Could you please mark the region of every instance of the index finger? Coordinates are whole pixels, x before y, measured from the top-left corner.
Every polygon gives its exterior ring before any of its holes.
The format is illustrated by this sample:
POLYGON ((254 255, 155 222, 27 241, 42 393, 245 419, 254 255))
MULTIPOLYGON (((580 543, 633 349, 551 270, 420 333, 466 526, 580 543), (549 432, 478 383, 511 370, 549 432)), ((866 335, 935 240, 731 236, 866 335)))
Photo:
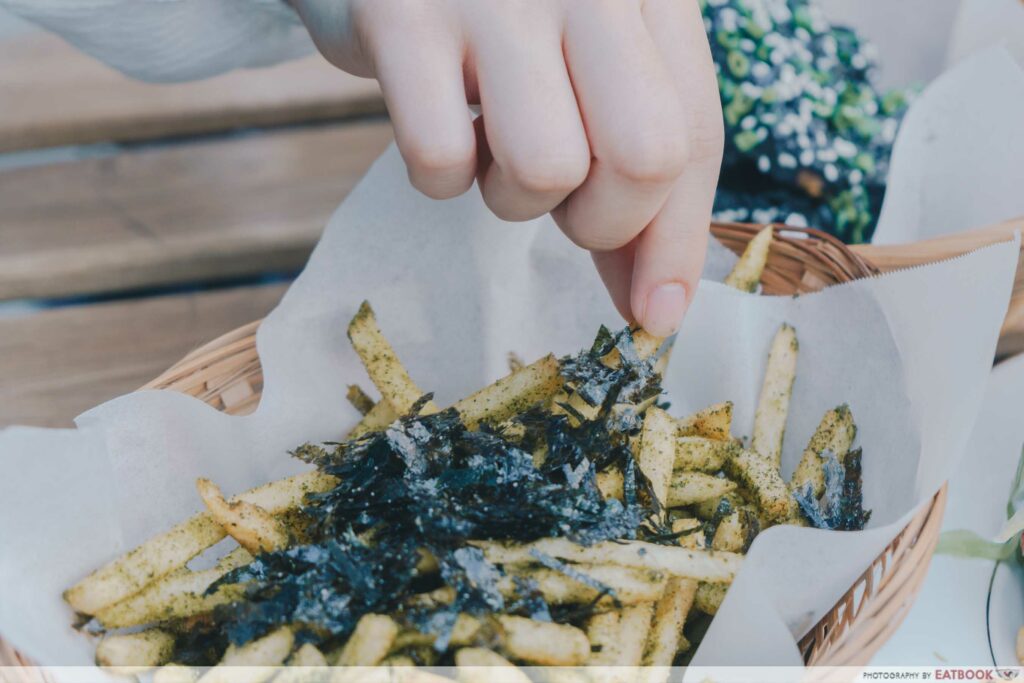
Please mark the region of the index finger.
POLYGON ((720 101, 713 63, 698 3, 672 0, 648 0, 643 9, 644 18, 653 39, 663 57, 684 100, 689 157, 664 206, 654 219, 635 240, 630 295, 630 305, 633 316, 647 331, 656 336, 666 336, 676 330, 696 290, 704 260, 715 190, 721 163, 724 135, 720 101))

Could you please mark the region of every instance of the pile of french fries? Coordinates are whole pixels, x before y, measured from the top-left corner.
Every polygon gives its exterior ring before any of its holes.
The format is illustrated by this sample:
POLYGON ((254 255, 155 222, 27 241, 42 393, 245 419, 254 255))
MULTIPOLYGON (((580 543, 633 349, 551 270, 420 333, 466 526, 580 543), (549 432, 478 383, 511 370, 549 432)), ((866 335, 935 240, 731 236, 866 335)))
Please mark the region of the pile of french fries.
MULTIPOLYGON (((592 605, 584 623, 554 623, 510 615, 459 616, 446 648, 458 666, 670 666, 697 643, 688 642, 683 630, 694 615, 715 615, 755 535, 774 524, 806 524, 792 493, 809 485, 819 497, 825 489, 822 456, 828 450, 842 460, 851 449, 855 428, 850 410, 843 406, 827 411, 788 483, 780 471, 782 447, 798 356, 796 330, 783 324, 772 341, 749 444, 732 435, 732 403, 721 403, 678 419, 655 405, 643 405, 643 426, 632 448, 656 501, 661 527, 672 530, 665 542, 626 540, 583 546, 559 537, 524 544, 466 539, 506 574, 502 590, 513 591, 512 576, 530 577, 550 604, 592 605), (579 575, 538 565, 541 554, 571 566, 579 575), (609 596, 578 577, 582 574, 614 590, 609 596)), ((159 667, 154 675, 158 683, 195 680, 196 671, 171 662, 177 640, 193 623, 219 606, 243 598, 243 587, 227 585, 211 593, 206 590, 229 571, 247 564, 259 553, 282 549, 295 540, 294 518, 307 493, 327 491, 337 483, 330 475, 314 471, 269 483, 229 498, 211 481, 200 479, 196 486, 206 509, 104 566, 65 592, 65 600, 77 613, 90 616, 104 633, 96 649, 97 664, 128 673, 159 667), (235 546, 209 569, 189 569, 192 559, 229 536, 235 546)), ((295 628, 284 626, 242 646, 229 646, 219 663, 202 674, 202 683, 224 681, 232 667, 412 666, 417 663, 412 654, 434 645, 435 636, 412 629, 392 614, 366 614, 344 644, 329 651, 297 642, 295 628)), ((350 325, 349 338, 382 398, 374 402, 361 388, 351 387, 348 398, 364 415, 349 438, 384 428, 409 411, 426 393, 414 382, 377 324, 372 311, 365 303, 350 325)), ((468 428, 500 423, 533 405, 574 405, 574 413, 585 417, 590 406, 567 393, 557 360, 550 355, 525 366, 518 362, 511 374, 453 405, 468 428)), ((728 280, 735 286, 755 291, 771 242, 770 230, 753 241, 728 280)), ((611 469, 598 473, 598 487, 605 498, 623 498, 622 472, 611 469)), ((653 357, 663 342, 639 331, 633 336, 639 355, 653 357)), ((450 603, 454 592, 447 586, 416 597, 423 605, 450 603)), ((296 677, 271 669, 249 675, 246 681, 262 681, 275 674, 287 683, 296 677)), ((440 407, 429 401, 420 412, 436 412, 440 407)), ((437 571, 425 557, 422 571, 437 571)), ((601 362, 615 364, 614 352, 601 362)))

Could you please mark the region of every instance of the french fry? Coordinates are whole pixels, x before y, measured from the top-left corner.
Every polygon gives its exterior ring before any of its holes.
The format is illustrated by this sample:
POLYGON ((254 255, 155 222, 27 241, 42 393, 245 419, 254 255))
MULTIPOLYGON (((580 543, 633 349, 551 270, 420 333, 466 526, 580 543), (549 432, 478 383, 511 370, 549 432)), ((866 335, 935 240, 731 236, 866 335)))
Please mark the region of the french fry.
MULTIPOLYGON (((577 571, 612 589, 616 600, 623 604, 632 604, 654 600, 663 591, 666 580, 665 574, 656 571, 611 565, 586 565, 582 564, 572 567, 577 571)), ((543 597, 551 604, 590 603, 598 597, 598 591, 592 587, 582 583, 556 570, 545 568, 527 570, 524 575, 536 581, 543 597)), ((499 588, 511 597, 514 584, 511 578, 505 577, 499 583, 499 588)))
MULTIPOLYGON (((663 592, 667 579, 664 574, 656 571, 610 565, 590 565, 580 564, 572 567, 582 574, 610 588, 614 593, 614 599, 623 604, 655 601, 663 592)), ((562 572, 544 567, 527 567, 515 572, 515 576, 533 580, 544 599, 551 605, 572 604, 587 604, 599 598, 598 590, 569 576, 562 572)), ((417 597, 415 604, 421 606, 451 604, 455 598, 455 590, 446 586, 417 597)), ((505 575, 496 583, 500 592, 507 598, 516 598, 519 594, 513 575, 505 575)), ((607 596, 603 602, 613 602, 612 596, 607 596)))
POLYGON ((641 471, 650 482, 652 491, 660 506, 667 507, 670 496, 669 488, 673 475, 673 468, 676 458, 675 434, 676 430, 673 420, 665 411, 653 406, 645 413, 637 462, 641 471))
POLYGON ((726 478, 699 472, 676 472, 667 497, 667 506, 672 507, 678 507, 687 506, 709 500, 717 499, 724 495, 736 490, 736 483, 726 478))
POLYGON ((129 674, 148 670, 168 662, 174 650, 175 637, 170 633, 159 629, 151 629, 131 634, 112 634, 104 636, 97 647, 95 656, 97 665, 106 669, 115 669, 118 673, 129 674))
POLYGON ((712 540, 712 549, 741 553, 745 552, 759 531, 759 527, 756 515, 744 507, 733 511, 719 522, 712 540))
POLYGON ((634 346, 640 359, 646 359, 651 357, 657 352, 664 342, 664 338, 652 335, 645 330, 639 329, 632 332, 634 346))
POLYGON ((723 500, 727 502, 733 510, 750 504, 744 497, 743 492, 737 490, 715 499, 710 499, 696 504, 692 507, 695 516, 701 520, 708 521, 714 519, 718 514, 720 504, 723 500))
POLYGON ((676 455, 675 468, 679 470, 713 473, 722 470, 727 460, 740 450, 740 446, 734 441, 710 439, 705 437, 689 436, 684 436, 676 438, 676 455))
MULTIPOLYGON (((481 621, 467 614, 459 614, 452 629, 449 640, 449 645, 453 647, 472 646, 482 627, 481 621)), ((433 645, 436 639, 435 634, 422 632, 414 629, 406 629, 397 634, 391 646, 390 652, 398 652, 416 647, 433 645)))
POLYGON ((375 405, 375 401, 357 384, 349 385, 345 396, 352 406, 364 416, 369 413, 375 405))
POLYGON ((602 495, 606 499, 615 499, 622 500, 624 493, 624 477, 622 471, 618 469, 613 468, 596 473, 596 484, 602 495))
POLYGON ((621 610, 611 610, 595 614, 587 620, 586 633, 591 646, 591 650, 587 662, 588 666, 601 666, 614 665, 615 650, 620 631, 621 610))
POLYGON ((391 655, 381 661, 381 666, 398 667, 415 667, 416 665, 415 661, 410 657, 406 655, 391 655))
POLYGON ((310 643, 305 643, 294 652, 289 658, 287 662, 288 666, 307 667, 324 667, 328 666, 327 660, 323 653, 315 646, 310 643))
POLYGON ((782 446, 791 395, 796 374, 796 369, 799 346, 794 328, 787 324, 783 324, 774 337, 768 359, 767 366, 755 414, 751 450, 769 458, 778 468, 781 464, 782 446))
POLYGON ((748 450, 743 450, 727 463, 727 471, 755 496, 759 508, 770 522, 778 522, 786 520, 794 511, 796 507, 795 502, 778 469, 768 458, 748 450))
POLYGON ((458 668, 458 680, 464 683, 531 683, 531 679, 520 669, 503 657, 490 650, 482 648, 462 648, 455 652, 455 663, 458 668))
POLYGON ((656 605, 650 631, 641 663, 645 666, 660 667, 670 667, 679 648, 684 625, 694 600, 698 585, 696 580, 675 578, 670 580, 663 596, 656 605))
POLYGON ((192 667, 176 664, 166 664, 156 669, 153 673, 152 683, 194 683, 198 678, 198 674, 196 669, 192 667))
POLYGON ((702 529, 703 525, 698 519, 692 518, 681 518, 673 521, 671 527, 673 533, 678 534, 682 532, 689 532, 676 538, 679 545, 685 548, 694 549, 705 549, 705 536, 702 529))
POLYGON ((219 488, 210 480, 201 478, 196 481, 197 489, 209 512, 231 537, 251 553, 269 552, 286 547, 289 541, 288 535, 282 524, 269 513, 257 505, 241 500, 229 502, 223 496, 219 488))
POLYGON ((669 575, 711 582, 731 583, 744 557, 734 553, 703 551, 636 541, 603 542, 583 547, 563 538, 550 538, 523 544, 506 543, 489 541, 474 541, 470 543, 483 549, 486 558, 493 563, 506 565, 529 564, 535 562, 533 550, 568 562, 613 564, 641 569, 648 569, 663 572, 669 575))
MULTIPOLYGON (((505 652, 515 659, 535 665, 572 666, 584 663, 589 652, 589 643, 584 633, 573 626, 538 621, 518 616, 499 615, 494 618, 500 628, 500 642, 505 652)), ((452 631, 450 642, 451 647, 471 646, 483 627, 480 620, 460 613, 452 631)), ((414 631, 404 631, 391 644, 391 651, 399 651, 409 647, 434 643, 435 635, 414 631)))
POLYGON ((220 662, 209 670, 199 679, 199 683, 257 683, 268 680, 277 673, 277 668, 288 658, 294 643, 294 635, 289 627, 281 627, 260 638, 240 646, 230 645, 220 662))
POLYGON ((577 666, 586 662, 590 652, 590 644, 584 632, 570 625, 544 622, 516 616, 500 615, 496 617, 504 632, 503 648, 513 658, 533 665, 550 666, 577 666))
POLYGON ((726 401, 708 407, 678 421, 678 436, 683 437, 693 436, 722 441, 728 441, 732 438, 730 433, 731 427, 733 405, 731 401, 726 401))
POLYGON ((615 619, 598 615, 591 618, 587 633, 594 645, 600 644, 600 651, 592 651, 587 662, 589 666, 635 667, 640 665, 651 624, 654 607, 651 602, 626 607, 617 614, 615 619))
POLYGON ((274 683, 321 683, 327 681, 329 677, 328 664, 326 658, 318 648, 310 643, 306 643, 293 652, 286 662, 287 668, 280 672, 274 679, 274 683))
POLYGON ((210 611, 215 607, 239 598, 243 592, 241 587, 224 586, 212 595, 205 595, 206 588, 229 571, 252 561, 252 555, 243 548, 237 548, 219 561, 215 567, 206 570, 173 572, 149 584, 137 593, 97 612, 95 617, 106 629, 125 628, 171 619, 187 617, 210 611))
POLYGON ((841 463, 845 460, 856 434, 856 427, 849 406, 844 404, 827 412, 822 419, 817 429, 811 438, 793 474, 790 484, 792 490, 802 489, 808 482, 812 485, 815 498, 819 497, 824 493, 825 485, 821 456, 827 449, 835 454, 841 463))
POLYGON ((773 230, 770 226, 761 230, 749 243, 738 261, 725 280, 725 284, 739 290, 752 293, 756 291, 760 283, 762 274, 767 262, 770 248, 773 238, 773 230))
POLYGON ((694 606, 699 610, 707 614, 712 615, 716 614, 727 592, 728 588, 728 584, 716 584, 701 582, 698 586, 694 600, 694 606))
POLYGON ((399 416, 389 402, 383 399, 377 402, 363 418, 347 435, 347 439, 354 439, 365 434, 382 429, 393 423, 399 416))
POLYGON ((360 618, 354 631, 333 663, 338 666, 372 666, 376 665, 387 656, 399 632, 399 628, 396 622, 386 615, 368 614, 360 618))
POLYGON ((558 361, 553 355, 549 355, 498 380, 494 383, 455 403, 453 407, 459 412, 465 425, 473 430, 485 419, 495 424, 499 423, 537 403, 547 400, 560 390, 563 382, 560 374, 558 361))
MULTIPOLYGON (((209 513, 201 513, 163 533, 152 538, 121 557, 100 568, 65 592, 64 598, 75 611, 90 615, 135 593, 149 583, 183 566, 194 557, 224 538, 227 534, 209 513)), ((307 493, 324 491, 335 485, 336 479, 316 471, 312 471, 258 487, 230 499, 252 503, 272 514, 278 514, 301 504, 307 493)))
MULTIPOLYGON (((348 336, 353 347, 365 366, 368 375, 383 397, 400 416, 408 413, 412 406, 426 393, 415 384, 402 364, 390 343, 380 330, 373 311, 368 302, 364 301, 350 323, 348 329, 348 336)), ((439 411, 436 404, 430 402, 422 409, 425 414, 439 411)))

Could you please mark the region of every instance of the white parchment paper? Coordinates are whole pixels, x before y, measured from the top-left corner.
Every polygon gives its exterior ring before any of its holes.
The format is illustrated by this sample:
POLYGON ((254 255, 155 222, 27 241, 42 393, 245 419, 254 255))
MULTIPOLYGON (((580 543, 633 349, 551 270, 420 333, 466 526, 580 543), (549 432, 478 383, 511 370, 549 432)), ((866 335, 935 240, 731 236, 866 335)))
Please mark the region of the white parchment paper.
MULTIPOLYGON (((492 217, 475 194, 439 204, 413 192, 395 150, 390 150, 334 216, 308 267, 259 331, 258 345, 265 372, 264 400, 251 417, 228 417, 191 398, 170 392, 139 392, 113 400, 79 417, 77 430, 9 429, 0 433, 0 633, 23 653, 44 664, 89 664, 95 643, 71 628, 72 615, 60 598, 60 592, 91 570, 202 507, 194 490, 195 477, 211 477, 230 494, 301 469, 285 452, 303 442, 338 438, 358 417, 343 396, 348 382, 370 385, 345 338, 346 323, 364 297, 374 302, 381 324, 417 381, 447 403, 504 374, 509 350, 529 360, 550 351, 565 355, 590 342, 598 324, 620 324, 587 256, 572 247, 547 219, 511 226, 492 217)), ((706 280, 680 334, 665 383, 676 415, 725 398, 736 402, 736 432, 749 431, 770 337, 783 320, 797 326, 802 350, 783 462, 787 475, 824 410, 844 401, 852 405, 865 455, 865 497, 873 513, 869 530, 852 534, 777 527, 759 536, 694 664, 800 664, 795 639, 826 611, 949 474, 971 430, 1007 303, 1019 248, 1005 243, 954 261, 839 287, 795 299, 750 296, 706 280)), ((963 193, 934 193, 913 177, 919 166, 896 164, 889 202, 928 210, 898 214, 908 230, 922 230, 925 218, 952 211, 968 227, 980 213, 963 208, 963 193)), ((1003 112, 997 95, 978 113, 947 107, 947 96, 923 99, 900 136, 922 135, 920 120, 985 129, 988 114, 1003 112)), ((944 86, 954 97, 986 77, 982 67, 948 75, 944 86)), ((707 276, 720 278, 731 258, 714 246, 707 276)), ((934 155, 933 165, 955 157, 934 155)))

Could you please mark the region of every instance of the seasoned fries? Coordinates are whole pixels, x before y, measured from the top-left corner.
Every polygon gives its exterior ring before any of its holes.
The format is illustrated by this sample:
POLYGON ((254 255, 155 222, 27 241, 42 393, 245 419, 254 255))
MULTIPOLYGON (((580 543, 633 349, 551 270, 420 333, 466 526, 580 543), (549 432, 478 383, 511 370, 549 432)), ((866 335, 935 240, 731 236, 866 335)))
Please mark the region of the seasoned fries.
POLYGON ((723 496, 736 490, 736 483, 728 479, 700 472, 681 472, 673 478, 667 498, 667 506, 672 507, 682 507, 704 502, 710 500, 718 500, 723 496))
POLYGON ((531 679, 513 664, 493 651, 483 648, 462 648, 455 653, 455 663, 459 670, 459 680, 465 683, 531 683, 531 679))
POLYGON ((679 436, 676 441, 676 455, 675 468, 682 471, 692 470, 702 472, 716 472, 723 469, 727 460, 734 456, 741 448, 739 444, 731 440, 722 440, 696 436, 679 436))
POLYGON ((96 651, 96 663, 103 668, 114 668, 125 674, 143 671, 166 663, 172 656, 175 638, 171 633, 156 628, 132 634, 106 636, 100 641, 96 651))
POLYGON ((676 459, 675 424, 667 412, 655 407, 647 409, 643 425, 638 463, 641 470, 651 483, 652 492, 660 505, 664 506, 669 498, 669 487, 672 482, 673 468, 676 459))
POLYGON ((497 424, 535 404, 547 400, 559 390, 562 384, 557 359, 550 354, 536 362, 518 369, 491 385, 457 402, 454 407, 460 414, 467 427, 475 428, 485 419, 497 424))
POLYGON ((659 571, 674 576, 699 579, 710 582, 731 582, 743 558, 733 553, 719 553, 634 541, 607 542, 588 547, 575 544, 568 540, 553 538, 522 545, 487 542, 473 542, 484 550, 485 557, 494 563, 515 565, 534 562, 536 551, 568 562, 589 563, 605 562, 633 568, 659 571))
POLYGON ((342 666, 372 666, 377 664, 387 656, 399 631, 398 625, 388 616, 372 614, 367 614, 360 619, 354 631, 336 659, 333 663, 342 666))
POLYGON ((821 456, 827 451, 831 451, 842 463, 849 451, 856 434, 856 428, 849 406, 841 405, 825 414, 804 452, 802 457, 795 470, 790 485, 794 491, 810 483, 815 497, 821 496, 825 489, 825 482, 821 456))
POLYGON ((240 647, 230 645, 220 663, 212 668, 199 679, 199 683, 237 683, 237 667, 246 667, 245 683, 256 683, 270 679, 276 672, 275 668, 283 663, 288 657, 294 643, 294 636, 290 628, 280 628, 263 637, 250 642, 240 647))
POLYGON ((516 616, 499 616, 498 620, 505 633, 504 648, 511 657, 532 664, 547 666, 576 666, 585 663, 590 651, 590 644, 585 634, 577 628, 567 625, 543 622, 516 616))
MULTIPOLYGON (((224 538, 227 534, 211 515, 204 513, 194 517, 164 533, 154 537, 130 552, 98 570, 65 592, 64 598, 77 612, 90 615, 133 594, 154 580, 182 567, 194 557, 224 538)), ((278 514, 299 505, 307 493, 322 491, 334 484, 333 478, 314 471, 292 477, 255 488, 232 499, 257 505, 271 514, 278 514)))
POLYGON ((776 522, 786 520, 794 513, 795 504, 777 466, 766 457, 748 450, 743 450, 726 464, 726 468, 746 489, 754 494, 760 508, 769 519, 776 522))
POLYGON ((239 598, 242 592, 238 586, 224 586, 215 592, 208 595, 204 592, 217 580, 229 571, 253 561, 252 554, 241 548, 237 548, 226 556, 213 568, 200 571, 179 570, 151 583, 137 593, 96 613, 96 618, 108 628, 126 628, 174 618, 183 618, 211 611, 216 606, 239 598))
POLYGON ((670 666, 679 650, 683 634, 683 629, 698 587, 698 582, 694 580, 677 578, 670 581, 663 596, 656 606, 650 634, 643 653, 642 664, 646 666, 670 666))
POLYGON ((733 404, 729 401, 715 404, 693 414, 678 421, 678 436, 683 437, 698 437, 718 441, 729 441, 731 437, 731 428, 733 404))
POLYGON ((770 459, 776 467, 780 467, 783 440, 790 399, 796 374, 798 344, 794 328, 785 324, 780 327, 773 341, 755 416, 754 427, 751 446, 752 450, 770 459))
POLYGON ((712 615, 716 614, 725 596, 728 589, 727 585, 723 584, 701 583, 698 587, 695 597, 694 605, 699 610, 707 614, 712 615))
MULTIPOLYGON (((668 413, 661 402, 661 375, 669 356, 662 340, 628 328, 615 334, 603 328, 591 348, 573 356, 539 358, 441 411, 411 377, 365 303, 349 325, 349 337, 381 399, 375 402, 355 384, 347 396, 363 417, 342 443, 301 446, 292 454, 317 469, 227 498, 209 479, 195 483, 206 510, 104 566, 65 592, 65 600, 102 630, 142 629, 132 634, 106 633, 97 648, 97 663, 129 673, 157 667, 156 683, 197 683, 184 662, 212 665, 199 683, 262 683, 276 675, 280 683, 365 683, 401 678, 435 678, 415 667, 456 664, 467 683, 498 678, 513 683, 528 681, 517 666, 658 666, 649 683, 693 648, 683 633, 692 613, 715 614, 753 541, 764 526, 783 523, 859 529, 867 519, 859 498, 860 449, 852 449, 856 428, 846 405, 827 412, 788 485, 779 471, 796 367, 797 331, 783 324, 772 342, 749 447, 732 433, 733 404, 724 401, 681 419, 668 413), (189 561, 226 538, 233 546, 209 569, 191 569, 189 561)), ((758 235, 732 276, 745 287, 760 274, 772 235, 758 235)), ((551 677, 562 683, 579 680, 565 670, 551 677)))
POLYGON ((198 479, 196 488, 208 510, 218 524, 245 549, 254 554, 271 551, 286 547, 288 543, 288 535, 282 524, 265 510, 257 505, 242 500, 229 502, 223 497, 219 488, 208 479, 198 479))
MULTIPOLYGON (((353 347, 362 360, 368 375, 383 397, 398 415, 406 414, 419 399, 426 393, 417 387, 400 361, 396 353, 379 328, 373 311, 368 302, 363 302, 348 328, 348 335, 353 347)), ((428 403, 424 411, 437 412, 436 404, 428 403)))
POLYGON ((725 280, 725 284, 739 290, 747 292, 755 292, 760 284, 762 274, 766 265, 768 256, 773 239, 773 228, 769 226, 760 231, 748 244, 739 260, 725 280))

